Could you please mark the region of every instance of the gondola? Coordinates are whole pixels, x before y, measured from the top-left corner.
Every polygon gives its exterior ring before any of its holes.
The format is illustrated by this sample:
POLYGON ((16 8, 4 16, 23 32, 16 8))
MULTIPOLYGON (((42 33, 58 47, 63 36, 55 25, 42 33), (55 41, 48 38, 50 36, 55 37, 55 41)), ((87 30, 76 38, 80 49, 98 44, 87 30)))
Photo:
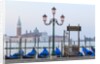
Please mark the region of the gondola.
POLYGON ((55 52, 54 50, 54 55, 58 57, 60 57, 62 54, 59 48, 56 48, 55 52))
POLYGON ((19 59, 21 55, 22 57, 24 53, 24 52, 25 51, 21 50, 17 53, 12 54, 14 55, 7 56, 6 54, 5 58, 8 59, 19 59))
POLYGON ((95 54, 91 51, 87 49, 84 47, 82 47, 82 51, 84 52, 85 56, 95 56, 95 54))
POLYGON ((23 55, 23 58, 34 58, 36 55, 36 51, 33 47, 32 51, 25 55, 23 55))
POLYGON ((78 56, 84 56, 82 52, 80 52, 79 51, 78 56))
POLYGON ((45 58, 49 57, 49 53, 47 49, 44 47, 42 52, 39 54, 38 53, 38 58, 45 58))
POLYGON ((91 49, 95 54, 95 48, 93 47, 91 47, 91 49))

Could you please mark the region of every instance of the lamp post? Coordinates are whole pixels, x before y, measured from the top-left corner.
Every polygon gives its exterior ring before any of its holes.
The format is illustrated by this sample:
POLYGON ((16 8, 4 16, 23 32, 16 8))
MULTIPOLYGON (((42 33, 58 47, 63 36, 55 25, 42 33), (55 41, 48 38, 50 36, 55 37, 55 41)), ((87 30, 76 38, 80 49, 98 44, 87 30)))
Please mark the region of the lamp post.
POLYGON ((45 25, 50 25, 52 22, 52 55, 54 55, 55 43, 55 24, 59 25, 59 26, 63 25, 64 19, 65 18, 64 15, 61 15, 60 19, 61 17, 61 22, 63 23, 58 23, 57 19, 55 18, 56 8, 54 6, 52 9, 53 19, 52 17, 49 23, 46 23, 47 19, 47 15, 45 13, 43 16, 43 20, 45 25))

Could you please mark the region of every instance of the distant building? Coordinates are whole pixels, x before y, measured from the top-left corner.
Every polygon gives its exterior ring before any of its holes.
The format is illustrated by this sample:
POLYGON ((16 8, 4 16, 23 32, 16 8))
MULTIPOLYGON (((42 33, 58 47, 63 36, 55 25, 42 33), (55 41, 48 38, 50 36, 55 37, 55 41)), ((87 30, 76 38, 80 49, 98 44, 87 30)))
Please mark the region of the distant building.
MULTIPOLYGON (((55 41, 58 42, 63 42, 64 37, 62 36, 55 36, 55 41)), ((51 42, 52 40, 52 36, 49 36, 50 40, 51 42)), ((65 37, 65 41, 67 41, 67 37, 65 37)))
MULTIPOLYGON (((46 42, 50 41, 48 40, 52 41, 52 36, 49 36, 47 32, 39 32, 39 29, 38 31, 37 26, 32 33, 31 29, 29 33, 26 29, 26 33, 22 34, 21 21, 19 16, 16 30, 16 36, 10 36, 4 35, 4 37, 5 41, 18 42, 19 42, 19 41, 20 36, 22 38, 22 42, 26 42, 24 41, 27 40, 27 42, 34 42, 36 39, 36 42, 39 38, 39 41, 46 42)), ((55 36, 55 40, 56 42, 60 42, 63 41, 63 36, 55 36)), ((66 39, 67 41, 67 36, 66 39)))
POLYGON ((16 36, 21 36, 21 21, 19 16, 18 21, 17 28, 17 32, 16 36))

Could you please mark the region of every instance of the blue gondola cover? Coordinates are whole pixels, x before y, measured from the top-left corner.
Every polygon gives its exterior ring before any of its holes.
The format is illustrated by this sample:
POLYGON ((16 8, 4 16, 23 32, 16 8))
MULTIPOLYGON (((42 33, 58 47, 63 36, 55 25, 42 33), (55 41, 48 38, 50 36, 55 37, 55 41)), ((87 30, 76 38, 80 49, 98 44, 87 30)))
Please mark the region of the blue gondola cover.
POLYGON ((35 49, 32 49, 32 51, 22 57, 26 58, 30 58, 36 55, 36 50, 35 49))
POLYGON ((38 57, 43 58, 50 56, 49 55, 49 53, 46 48, 43 48, 43 50, 38 56, 38 57))
POLYGON ((9 56, 6 58, 12 59, 16 59, 20 58, 21 57, 19 56, 24 54, 24 52, 25 51, 21 50, 19 52, 9 56))
POLYGON ((95 54, 93 52, 89 50, 84 47, 82 47, 82 51, 84 52, 86 56, 89 55, 93 56, 95 54))
POLYGON ((36 54, 36 50, 34 49, 32 49, 32 51, 26 55, 31 55, 32 56, 36 54))
POLYGON ((55 52, 54 52, 56 56, 61 56, 61 50, 60 52, 59 48, 56 48, 55 52))

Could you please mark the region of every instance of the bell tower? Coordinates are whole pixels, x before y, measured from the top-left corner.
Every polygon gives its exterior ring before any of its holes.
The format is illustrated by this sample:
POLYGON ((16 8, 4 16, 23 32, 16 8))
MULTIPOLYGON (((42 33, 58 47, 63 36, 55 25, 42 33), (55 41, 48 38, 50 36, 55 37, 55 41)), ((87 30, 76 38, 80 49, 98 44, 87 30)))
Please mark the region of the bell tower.
POLYGON ((20 36, 21 34, 21 24, 20 17, 18 18, 17 29, 17 34, 15 35, 20 36))

